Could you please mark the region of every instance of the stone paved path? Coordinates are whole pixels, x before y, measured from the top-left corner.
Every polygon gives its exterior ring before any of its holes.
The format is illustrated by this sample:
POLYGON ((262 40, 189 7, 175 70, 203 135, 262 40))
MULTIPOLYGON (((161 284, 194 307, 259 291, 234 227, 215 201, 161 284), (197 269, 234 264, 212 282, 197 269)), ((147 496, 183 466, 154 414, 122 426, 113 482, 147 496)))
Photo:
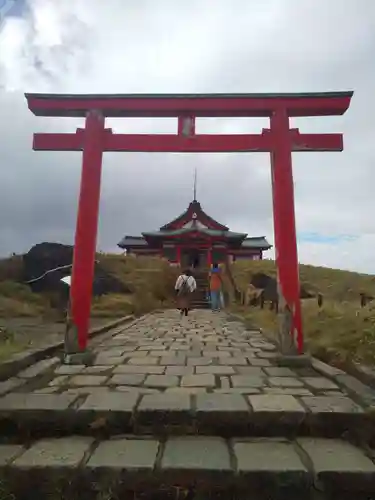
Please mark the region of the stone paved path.
MULTIPOLYGON (((20 373, 14 384, 18 384, 17 392, 72 394, 102 394, 114 391, 148 394, 164 392, 170 394, 190 394, 213 393, 264 395, 288 395, 300 397, 307 407, 313 409, 323 397, 333 398, 347 396, 336 383, 311 368, 292 369, 275 365, 276 350, 274 345, 268 342, 259 331, 247 331, 242 323, 230 321, 224 313, 214 314, 209 311, 202 310, 193 312, 189 318, 181 320, 175 310, 143 317, 131 327, 121 326, 111 332, 107 338, 93 349, 97 357, 92 367, 60 365, 57 359, 42 361, 20 373)), ((346 405, 353 405, 348 400, 346 405)), ((277 401, 277 397, 269 400, 277 401)))
MULTIPOLYGON (((0 390, 7 393, 0 400, 0 416, 5 413, 17 418, 21 415, 24 420, 27 411, 49 411, 51 421, 58 425, 88 425, 93 412, 107 412, 113 420, 118 411, 118 423, 124 430, 134 430, 137 424, 144 425, 170 424, 186 426, 187 431, 222 434, 230 423, 239 434, 248 434, 250 424, 253 432, 265 435, 299 429, 302 424, 306 427, 304 434, 322 433, 338 435, 346 429, 366 424, 364 406, 352 400, 338 384, 311 368, 292 369, 274 365, 277 354, 274 345, 268 342, 259 331, 247 331, 242 323, 230 321, 224 313, 216 314, 209 311, 201 310, 192 313, 190 318, 181 320, 175 310, 142 317, 132 325, 115 328, 93 348, 97 356, 92 366, 79 366, 61 365, 57 358, 42 361, 21 372, 18 376, 0 385, 0 390), (69 413, 74 412, 74 419, 69 419, 69 413)), ((30 424, 35 420, 35 415, 30 415, 30 424)))
POLYGON ((103 488, 122 488, 118 498, 127 498, 122 489, 150 488, 148 498, 153 498, 154 488, 167 487, 169 493, 159 498, 181 498, 174 488, 178 485, 197 485, 210 491, 203 498, 247 498, 248 491, 254 492, 252 498, 315 498, 315 484, 323 484, 324 495, 318 498, 331 498, 330 492, 355 491, 355 497, 369 499, 375 490, 375 454, 338 439, 346 432, 360 433, 375 428, 371 410, 373 392, 350 377, 346 385, 340 382, 348 375, 329 367, 288 368, 276 366, 277 350, 257 331, 247 331, 242 323, 230 320, 224 313, 216 314, 200 309, 181 321, 176 311, 152 314, 127 325, 117 327, 92 343, 96 357, 92 366, 63 366, 56 357, 39 362, 0 385, 0 428, 7 441, 0 445, 0 486, 3 477, 8 492, 17 492, 16 498, 29 498, 30 488, 22 489, 33 478, 40 479, 32 488, 43 498, 50 498, 56 487, 53 477, 57 471, 70 487, 58 498, 103 498, 103 488), (366 398, 355 397, 354 388, 365 388, 366 398), (228 495, 214 496, 215 487, 228 495))

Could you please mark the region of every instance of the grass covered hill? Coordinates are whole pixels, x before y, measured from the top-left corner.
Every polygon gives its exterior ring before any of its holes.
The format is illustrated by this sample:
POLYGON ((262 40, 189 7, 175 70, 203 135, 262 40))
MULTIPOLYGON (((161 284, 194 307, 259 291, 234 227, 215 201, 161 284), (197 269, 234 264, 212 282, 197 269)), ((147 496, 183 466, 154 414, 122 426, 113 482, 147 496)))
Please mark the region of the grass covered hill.
MULTIPOLYGON (((305 339, 308 350, 317 356, 338 365, 344 366, 348 362, 356 361, 375 366, 375 300, 370 301, 364 308, 360 308, 360 294, 363 293, 371 297, 375 297, 375 276, 340 270, 306 265, 299 265, 301 285, 314 294, 320 293, 324 296, 323 307, 319 308, 315 298, 302 300, 303 322, 305 339)), ((245 291, 253 275, 257 273, 264 273, 271 276, 276 276, 276 270, 274 260, 237 262, 232 265, 232 273, 237 286, 241 291, 245 291)), ((277 330, 277 315, 266 307, 262 310, 258 307, 246 307, 233 305, 232 307, 252 324, 258 325, 271 334, 277 330)))
MULTIPOLYGON (((121 316, 131 313, 138 315, 169 304, 173 295, 173 289, 177 271, 163 259, 146 257, 139 259, 116 254, 105 254, 101 253, 96 256, 102 270, 107 274, 116 278, 116 280, 124 284, 129 293, 109 293, 93 298, 92 317, 114 317, 121 316)), ((60 302, 56 300, 55 291, 48 291, 41 293, 35 293, 24 281, 24 262, 22 256, 15 256, 0 260, 0 318, 44 316, 48 319, 62 313, 56 310, 55 304, 60 302)))
MULTIPOLYGON (((341 302, 347 301, 360 304, 360 294, 362 293, 375 298, 375 276, 346 271, 335 269, 299 264, 300 284, 314 295, 321 293, 325 299, 341 302)), ((232 273, 235 280, 236 284, 241 291, 245 291, 253 275, 257 273, 264 273, 270 276, 276 277, 276 269, 275 262, 271 260, 264 260, 260 261, 239 261, 232 264, 232 273)))

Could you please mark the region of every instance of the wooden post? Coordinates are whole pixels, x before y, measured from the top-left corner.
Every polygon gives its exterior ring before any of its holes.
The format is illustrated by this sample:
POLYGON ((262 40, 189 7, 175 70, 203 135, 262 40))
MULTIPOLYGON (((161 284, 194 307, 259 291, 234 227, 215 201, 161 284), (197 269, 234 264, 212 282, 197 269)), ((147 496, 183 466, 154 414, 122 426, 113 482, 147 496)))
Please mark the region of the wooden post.
POLYGON ((320 293, 319 292, 317 298, 318 306, 321 307, 322 307, 323 303, 323 295, 320 293))

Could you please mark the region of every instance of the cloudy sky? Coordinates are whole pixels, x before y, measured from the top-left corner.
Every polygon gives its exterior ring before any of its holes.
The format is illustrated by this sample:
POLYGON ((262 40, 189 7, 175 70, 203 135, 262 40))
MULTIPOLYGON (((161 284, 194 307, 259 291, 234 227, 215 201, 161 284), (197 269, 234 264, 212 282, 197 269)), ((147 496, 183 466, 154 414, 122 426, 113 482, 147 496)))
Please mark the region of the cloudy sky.
MULTIPOLYGON (((291 125, 300 127, 301 132, 344 132, 344 149, 343 153, 295 153, 293 159, 299 256, 301 262, 375 273, 375 222, 374 218, 375 158, 375 0, 104 0, 18 0, 1 26, 0 39, 0 255, 26 251, 34 244, 44 241, 73 242, 82 154, 71 152, 32 152, 32 133, 36 131, 72 131, 83 124, 81 120, 35 117, 27 109, 23 92, 92 93, 304 92, 355 90, 350 110, 343 116, 291 120, 291 125)), ((198 198, 207 212, 236 231, 265 236, 273 243, 273 231, 269 159, 267 154, 226 154, 196 155, 105 153, 98 244, 100 250, 116 251, 116 244, 125 235, 156 229, 182 212, 192 199, 194 168, 198 170, 198 198)), ((268 125, 266 119, 198 119, 197 133, 256 133, 268 125)), ((106 121, 115 131, 165 133, 177 130, 173 119, 115 119, 106 121)))

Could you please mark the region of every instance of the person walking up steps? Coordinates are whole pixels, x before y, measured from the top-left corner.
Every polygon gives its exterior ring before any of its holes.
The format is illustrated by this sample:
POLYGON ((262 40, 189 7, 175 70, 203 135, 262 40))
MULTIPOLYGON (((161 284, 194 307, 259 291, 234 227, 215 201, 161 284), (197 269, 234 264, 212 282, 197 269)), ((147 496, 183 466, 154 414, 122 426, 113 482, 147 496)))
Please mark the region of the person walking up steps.
POLYGON ((210 293, 211 307, 212 311, 219 311, 222 306, 222 285, 223 283, 221 274, 221 270, 216 262, 212 268, 209 274, 209 281, 210 293))
POLYGON ((180 311, 181 317, 188 316, 188 314, 190 307, 192 293, 195 291, 197 286, 196 281, 192 274, 190 270, 186 270, 178 277, 175 285, 175 289, 177 297, 177 307, 180 311))

